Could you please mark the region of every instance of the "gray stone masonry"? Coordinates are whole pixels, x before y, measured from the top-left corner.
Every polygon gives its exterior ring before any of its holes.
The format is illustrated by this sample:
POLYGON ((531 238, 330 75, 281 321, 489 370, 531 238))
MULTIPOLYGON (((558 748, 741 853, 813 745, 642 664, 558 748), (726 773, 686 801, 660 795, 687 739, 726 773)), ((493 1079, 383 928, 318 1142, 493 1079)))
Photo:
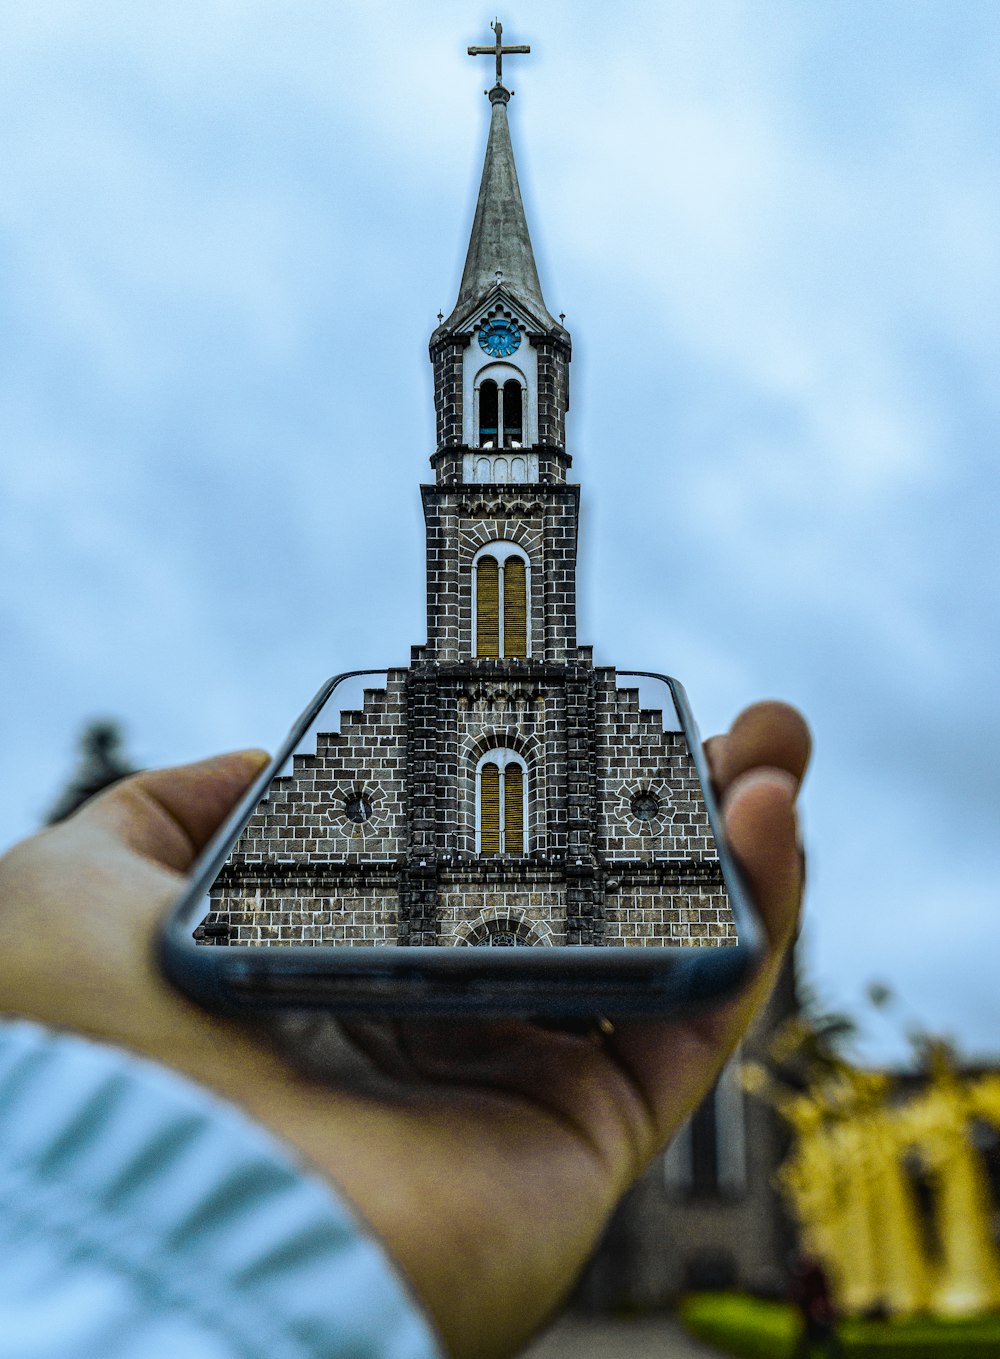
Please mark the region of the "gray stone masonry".
POLYGON ((569 660, 576 647, 575 584, 579 487, 573 484, 534 484, 519 486, 426 485, 421 488, 426 528, 428 641, 420 653, 420 660, 454 663, 471 656, 473 641, 473 560, 479 549, 495 542, 509 542, 523 549, 528 559, 531 582, 530 635, 529 652, 534 659, 559 662, 569 660))

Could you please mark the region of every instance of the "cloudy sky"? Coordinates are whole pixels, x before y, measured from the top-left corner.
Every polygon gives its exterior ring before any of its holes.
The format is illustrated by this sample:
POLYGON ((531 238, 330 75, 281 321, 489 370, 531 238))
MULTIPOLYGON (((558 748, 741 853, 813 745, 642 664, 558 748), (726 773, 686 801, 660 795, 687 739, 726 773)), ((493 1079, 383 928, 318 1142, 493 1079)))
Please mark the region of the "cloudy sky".
MULTIPOLYGON (((705 732, 724 727, 747 700, 780 695, 803 706, 818 746, 804 804, 813 871, 803 959, 826 1002, 859 1010, 868 981, 886 980, 901 997, 897 1015, 870 1024, 869 1056, 897 1057, 908 1022, 952 1032, 970 1054, 1000 1053, 996 515, 1000 344, 1000 7, 990 0, 663 0, 615 5, 537 0, 502 13, 508 41, 531 41, 533 55, 509 61, 515 150, 547 302, 574 334, 570 446, 583 490, 579 633, 603 663, 668 669, 685 680, 705 732)), ((488 122, 489 62, 464 55, 467 43, 488 41, 492 11, 465 0, 332 5, 326 0, 176 0, 157 6, 39 0, 0 11, 0 321, 0 616, 4 696, 0 833, 5 844, 34 828, 71 772, 79 728, 94 715, 121 718, 136 762, 164 764, 243 744, 273 744, 322 677, 340 668, 403 662, 424 633, 419 493, 435 437, 426 338, 457 293, 488 122)))

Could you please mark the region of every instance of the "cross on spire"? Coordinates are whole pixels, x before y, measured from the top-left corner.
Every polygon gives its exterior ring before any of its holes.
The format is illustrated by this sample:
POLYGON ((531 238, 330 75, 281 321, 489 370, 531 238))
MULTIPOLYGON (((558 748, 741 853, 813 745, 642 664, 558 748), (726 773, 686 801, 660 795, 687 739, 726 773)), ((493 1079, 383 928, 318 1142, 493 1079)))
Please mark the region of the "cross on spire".
POLYGON ((496 85, 502 86, 502 59, 504 55, 530 53, 530 45, 502 45, 502 23, 496 18, 490 26, 495 34, 495 43, 490 46, 470 46, 466 49, 469 55, 495 55, 496 63, 496 85))

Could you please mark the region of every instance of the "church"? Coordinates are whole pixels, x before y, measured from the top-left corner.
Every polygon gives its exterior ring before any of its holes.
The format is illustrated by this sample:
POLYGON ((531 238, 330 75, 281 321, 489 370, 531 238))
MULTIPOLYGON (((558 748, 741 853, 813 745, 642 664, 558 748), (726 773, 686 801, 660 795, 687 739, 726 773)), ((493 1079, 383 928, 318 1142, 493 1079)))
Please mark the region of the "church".
POLYGON ((410 666, 387 671, 382 686, 367 689, 362 709, 341 714, 337 730, 319 731, 314 750, 296 755, 289 775, 275 780, 215 883, 211 911, 195 935, 205 945, 717 946, 735 942, 735 930, 695 769, 674 713, 643 707, 636 682, 593 663, 592 650, 576 638, 576 572, 580 486, 569 479, 570 333, 546 308, 515 168, 502 57, 528 48, 504 46, 498 22, 495 45, 468 51, 497 58, 485 160, 465 266, 454 308, 429 336, 437 433, 431 480, 420 488, 426 532, 427 642, 413 648, 410 666))

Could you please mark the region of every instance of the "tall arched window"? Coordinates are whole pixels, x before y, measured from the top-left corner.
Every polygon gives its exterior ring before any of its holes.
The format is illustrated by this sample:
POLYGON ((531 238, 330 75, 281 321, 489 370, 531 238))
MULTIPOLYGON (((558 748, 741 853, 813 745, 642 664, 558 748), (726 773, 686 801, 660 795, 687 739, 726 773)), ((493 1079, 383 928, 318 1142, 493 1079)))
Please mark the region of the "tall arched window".
POLYGON ((476 654, 480 657, 500 657, 500 629, 499 594, 500 568, 496 557, 488 555, 480 557, 476 565, 476 654))
POLYGON ((481 383, 479 391, 479 446, 484 448, 497 446, 499 442, 499 398, 497 382, 487 379, 481 383))
POLYGON ((510 749, 498 749, 484 754, 477 767, 477 836, 478 852, 482 854, 502 854, 520 856, 526 852, 526 836, 527 780, 524 760, 510 749))
POLYGON ((503 446, 508 447, 514 446, 519 447, 523 444, 523 409, 521 384, 515 379, 508 379, 503 386, 503 446))
POLYGON ((512 556, 505 561, 503 572, 503 655, 513 657, 526 657, 527 631, 526 573, 523 558, 512 556))
POLYGON ((526 559, 518 549, 509 544, 500 543, 489 547, 476 557, 474 567, 475 653, 476 657, 526 657, 528 653, 528 568, 526 559))

